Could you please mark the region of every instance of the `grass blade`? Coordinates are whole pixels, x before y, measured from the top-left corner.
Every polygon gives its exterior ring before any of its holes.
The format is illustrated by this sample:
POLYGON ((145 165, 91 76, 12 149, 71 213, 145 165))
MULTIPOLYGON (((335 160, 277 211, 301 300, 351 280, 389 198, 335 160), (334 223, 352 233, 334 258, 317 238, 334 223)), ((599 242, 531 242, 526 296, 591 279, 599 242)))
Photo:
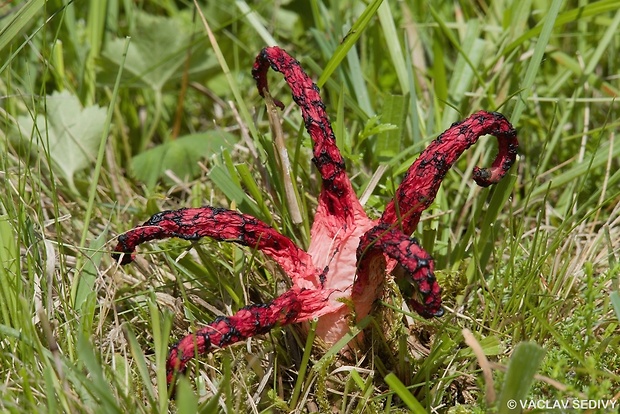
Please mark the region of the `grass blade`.
POLYGON ((141 380, 144 385, 145 396, 150 406, 155 406, 157 400, 154 389, 151 382, 150 372, 147 366, 147 362, 143 351, 132 329, 129 326, 125 331, 125 336, 129 343, 129 348, 141 380))
POLYGON ((413 414, 425 414, 428 412, 415 397, 409 391, 405 386, 398 378, 394 373, 389 373, 384 379, 386 383, 394 393, 396 393, 407 406, 413 414))
POLYGON ((620 294, 617 292, 619 291, 615 291, 610 294, 610 299, 616 316, 619 322, 620 320, 620 294))
MULTIPOLYGON (((88 236, 90 223, 94 208, 95 199, 103 162, 106 146, 112 123, 112 119, 115 105, 123 70, 122 63, 119 69, 107 114, 104 130, 101 139, 90 187, 86 211, 85 210, 84 225, 79 244, 80 250, 83 250, 88 236)), ((78 272, 71 288, 71 302, 77 308, 76 298, 78 289, 80 282, 81 273, 78 272)), ((124 45, 123 62, 128 50, 131 38, 127 38, 124 45)), ((83 261, 83 256, 78 256, 78 260, 76 268, 80 269, 83 261)))
POLYGON ((512 406, 511 400, 518 402, 525 400, 540 365, 544 357, 545 351, 535 343, 523 342, 516 346, 510 360, 504 381, 498 405, 498 414, 513 412, 509 407, 512 406))
POLYGON ((3 28, 0 32, 0 52, 27 26, 32 23, 33 19, 45 4, 45 0, 33 0, 26 2, 26 4, 13 14, 12 18, 3 28))
MULTIPOLYGON (((578 19, 584 19, 617 10, 618 6, 617 0, 603 0, 596 2, 588 2, 584 5, 563 13, 555 18, 552 24, 552 29, 562 26, 568 23, 574 22, 578 19)), ((515 49, 520 46, 526 41, 538 35, 544 31, 548 23, 547 19, 543 18, 544 23, 540 24, 526 32, 506 47, 505 54, 509 54, 515 49)))
POLYGON ((383 0, 374 0, 369 4, 349 31, 342 42, 339 44, 331 58, 326 65, 321 75, 316 83, 320 88, 325 83, 347 55, 349 51, 357 41, 376 13, 383 0))
POLYGON ((540 34, 533 51, 533 54, 527 67, 523 81, 521 85, 521 92, 517 100, 510 119, 513 124, 518 125, 522 113, 525 108, 525 104, 531 93, 533 84, 537 74, 541 67, 541 62, 552 34, 555 22, 558 16, 559 11, 564 2, 563 0, 553 0, 544 19, 544 23, 541 29, 540 34))
POLYGON ((397 75, 403 95, 410 92, 410 86, 408 78, 407 69, 405 63, 404 54, 401 48, 401 40, 396 30, 395 23, 390 7, 390 3, 386 0, 378 9, 378 15, 383 31, 392 63, 397 75))

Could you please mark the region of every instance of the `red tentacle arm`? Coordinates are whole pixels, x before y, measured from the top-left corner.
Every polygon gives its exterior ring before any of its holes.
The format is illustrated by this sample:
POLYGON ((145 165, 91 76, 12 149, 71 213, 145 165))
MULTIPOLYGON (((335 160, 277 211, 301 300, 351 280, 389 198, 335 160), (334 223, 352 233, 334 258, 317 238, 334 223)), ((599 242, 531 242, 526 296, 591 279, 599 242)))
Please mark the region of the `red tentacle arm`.
POLYGON ((318 287, 317 282, 320 271, 313 266, 311 256, 301 249, 291 240, 256 218, 237 212, 221 208, 207 207, 198 208, 187 208, 176 210, 163 211, 154 215, 143 224, 119 236, 114 255, 122 264, 132 263, 135 249, 138 245, 150 241, 173 237, 189 240, 197 240, 204 237, 208 237, 221 241, 229 241, 238 243, 261 251, 278 263, 287 274, 291 276, 296 285, 307 288, 318 287))
MULTIPOLYGON (((319 210, 324 206, 329 214, 351 223, 356 212, 363 212, 350 181, 345 172, 345 165, 344 160, 337 146, 334 134, 317 86, 309 77, 301 67, 300 63, 283 50, 277 47, 269 47, 262 50, 257 57, 252 70, 252 74, 256 82, 260 95, 264 97, 264 92, 269 90, 266 74, 270 66, 274 70, 283 74, 285 79, 291 90, 294 101, 300 107, 306 128, 313 142, 313 161, 318 169, 323 181, 323 190, 319 197, 319 210)), ((273 100, 279 107, 283 108, 281 101, 273 100)))
POLYGON ((345 172, 345 163, 336 145, 336 140, 317 87, 303 70, 298 62, 279 47, 269 47, 262 50, 255 60, 252 73, 261 96, 268 90, 267 73, 269 68, 282 73, 292 92, 293 99, 300 107, 306 128, 313 142, 313 161, 321 176, 323 183, 311 231, 311 242, 306 253, 291 240, 256 218, 226 209, 209 207, 183 209, 158 213, 143 224, 120 236, 113 256, 123 264, 131 263, 137 245, 150 241, 173 237, 194 240, 204 237, 233 242, 259 250, 277 262, 293 282, 290 290, 266 304, 251 305, 241 309, 235 315, 220 318, 184 338, 171 348, 167 363, 167 379, 170 384, 177 373, 183 373, 192 358, 269 331, 275 327, 317 318, 316 335, 328 345, 336 343, 348 332, 352 311, 358 319, 369 314, 375 301, 382 296, 384 280, 391 273, 412 309, 427 318, 443 315, 441 290, 435 278, 433 260, 410 235, 417 225, 421 214, 434 200, 442 180, 461 154, 482 136, 488 134, 497 136, 499 152, 489 169, 474 168, 473 176, 478 185, 485 186, 498 182, 507 172, 515 160, 518 144, 515 130, 502 114, 481 111, 461 122, 454 124, 429 145, 408 171, 394 198, 379 220, 371 220, 365 213, 345 172))
POLYGON ((368 292, 373 292, 378 289, 376 285, 379 281, 373 280, 373 275, 377 273, 377 266, 387 268, 386 256, 396 262, 389 266, 399 265, 402 272, 397 268, 393 272, 404 296, 412 308, 423 317, 429 318, 442 316, 444 312, 441 306, 441 288, 437 282, 434 273, 434 263, 432 257, 420 247, 417 240, 404 234, 400 230, 391 228, 385 224, 379 224, 364 234, 357 251, 358 263, 357 278, 353 287, 352 298, 366 296, 368 292))
POLYGON ((411 234, 417 225, 422 212, 432 204, 442 181, 448 171, 464 151, 477 142, 478 138, 487 134, 495 136, 498 140, 498 153, 491 167, 487 168, 474 167, 473 177, 478 185, 485 187, 498 182, 507 172, 515 161, 518 147, 517 132, 502 114, 494 112, 479 111, 463 121, 455 123, 428 146, 410 168, 397 190, 395 198, 386 208, 381 218, 381 223, 401 223, 401 228, 405 234, 411 234))
POLYGON ((203 328, 185 337, 175 345, 171 347, 167 362, 167 380, 170 385, 176 374, 184 372, 188 361, 197 356, 206 354, 216 349, 225 347, 244 340, 250 337, 267 333, 275 327, 301 322, 319 316, 324 313, 323 308, 328 299, 329 292, 325 290, 298 289, 293 288, 269 303, 247 306, 238 311, 235 315, 228 317, 219 317, 203 328))

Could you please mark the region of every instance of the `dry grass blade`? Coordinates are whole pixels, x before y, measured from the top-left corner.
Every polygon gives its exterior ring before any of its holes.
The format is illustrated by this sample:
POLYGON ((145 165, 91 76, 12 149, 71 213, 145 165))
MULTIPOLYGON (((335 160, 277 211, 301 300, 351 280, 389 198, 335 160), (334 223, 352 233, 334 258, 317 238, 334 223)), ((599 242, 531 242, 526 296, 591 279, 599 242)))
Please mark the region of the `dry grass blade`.
POLYGON ((291 216, 291 221, 295 224, 299 224, 303 222, 302 214, 300 208, 298 197, 293 180, 292 170, 280 119, 278 115, 278 109, 269 93, 265 90, 264 96, 270 125, 278 158, 285 194, 288 210, 291 216))
POLYGON ((479 365, 483 372, 485 383, 485 398, 488 407, 493 406, 496 399, 495 387, 490 363, 486 357, 483 349, 480 344, 469 329, 463 329, 462 332, 465 342, 473 351, 477 359, 479 365))

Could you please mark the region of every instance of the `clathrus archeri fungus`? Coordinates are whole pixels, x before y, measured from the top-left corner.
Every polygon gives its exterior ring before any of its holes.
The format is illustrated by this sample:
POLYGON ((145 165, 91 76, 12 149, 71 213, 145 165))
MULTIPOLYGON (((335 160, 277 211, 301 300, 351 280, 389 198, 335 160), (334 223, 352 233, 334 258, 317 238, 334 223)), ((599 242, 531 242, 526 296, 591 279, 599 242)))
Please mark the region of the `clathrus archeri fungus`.
MULTIPOLYGON (((172 237, 194 240, 206 237, 221 241, 234 242, 262 252, 276 262, 291 279, 292 287, 269 303, 250 305, 227 317, 220 317, 172 346, 167 362, 167 378, 170 383, 176 374, 184 371, 189 359, 266 332, 275 327, 317 319, 316 335, 328 344, 333 344, 349 330, 350 316, 354 314, 358 321, 369 314, 373 304, 382 294, 384 280, 397 267, 398 286, 410 286, 402 291, 410 307, 425 318, 439 317, 444 313, 441 303, 441 289, 434 277, 434 260, 411 235, 416 228, 422 212, 431 205, 446 174, 462 153, 484 135, 494 135, 498 141, 498 153, 490 168, 474 168, 473 177, 478 185, 485 187, 498 182, 508 172, 516 157, 518 144, 516 131, 503 115, 495 112, 480 111, 453 125, 434 140, 420 155, 407 172, 394 197, 379 219, 373 220, 366 215, 346 174, 344 160, 336 144, 336 140, 317 87, 293 57, 279 47, 267 47, 257 57, 252 70, 259 92, 263 96, 268 87, 266 75, 269 68, 282 73, 291 90, 294 101, 300 107, 305 125, 313 143, 313 161, 322 179, 322 186, 311 230, 311 241, 307 252, 270 226, 251 216, 227 209, 209 206, 159 212, 141 225, 119 236, 114 256, 124 265, 132 262, 136 246, 146 242, 172 237)), ((282 102, 276 101, 276 105, 283 109, 282 102)))

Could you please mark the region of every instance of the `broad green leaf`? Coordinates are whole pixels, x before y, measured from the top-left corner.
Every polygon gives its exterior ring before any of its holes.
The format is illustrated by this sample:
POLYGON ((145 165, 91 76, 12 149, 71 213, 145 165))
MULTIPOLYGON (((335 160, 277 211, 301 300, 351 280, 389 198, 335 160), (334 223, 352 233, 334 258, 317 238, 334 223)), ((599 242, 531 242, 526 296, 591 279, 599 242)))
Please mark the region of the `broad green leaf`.
POLYGON ((202 133, 194 134, 181 137, 140 153, 132 159, 131 170, 134 177, 143 182, 151 189, 161 177, 167 182, 169 179, 164 175, 168 169, 181 179, 197 177, 201 171, 197 162, 214 154, 219 154, 222 148, 231 148, 236 140, 234 136, 222 131, 209 131, 202 133))
MULTIPOLYGON (((176 394, 175 398, 177 407, 177 413, 182 414, 193 414, 198 412, 198 398, 190 384, 189 380, 186 377, 182 376, 178 381, 176 390, 176 394)), ((208 411, 211 412, 216 412, 214 411, 208 411)))
POLYGON ((376 145, 376 151, 379 157, 393 158, 400 152, 403 144, 402 140, 408 108, 409 99, 408 96, 398 95, 388 95, 385 99, 382 116, 382 122, 394 126, 393 128, 378 134, 376 145))
POLYGON ((499 401, 498 410, 499 414, 513 411, 510 407, 509 401, 521 401, 525 400, 545 353, 544 349, 534 343, 528 342, 522 342, 516 346, 509 362, 502 389, 499 401))
POLYGON ((93 164, 96 158, 97 152, 102 135, 106 117, 106 109, 96 105, 85 108, 82 107, 77 97, 65 91, 46 97, 46 113, 37 115, 34 124, 31 117, 21 116, 17 118, 22 137, 30 137, 34 127, 39 138, 39 144, 50 157, 56 172, 66 179, 71 188, 75 189, 73 179, 75 173, 93 164))
POLYGON ((10 326, 19 326, 14 319, 16 317, 18 306, 18 296, 21 292, 20 286, 19 269, 19 249, 16 242, 16 235, 10 222, 8 216, 4 215, 0 217, 0 324, 10 326))
MULTIPOLYGON (((135 12, 135 26, 130 34, 132 41, 129 47, 124 65, 122 85, 136 87, 149 87, 156 91, 162 91, 167 82, 181 77, 192 35, 191 29, 194 25, 188 24, 180 15, 174 18, 151 15, 143 12, 135 12)), ((122 63, 125 39, 118 38, 110 41, 105 45, 102 55, 107 62, 117 66, 122 63)), ((189 67, 190 75, 215 65, 215 59, 209 62, 204 52, 204 47, 195 45, 196 53, 193 53, 189 67)), ((110 73, 116 73, 116 70, 111 70, 110 73)))
POLYGON ((610 294, 611 303, 615 312, 616 317, 620 322, 620 294, 616 291, 615 291, 610 294))

